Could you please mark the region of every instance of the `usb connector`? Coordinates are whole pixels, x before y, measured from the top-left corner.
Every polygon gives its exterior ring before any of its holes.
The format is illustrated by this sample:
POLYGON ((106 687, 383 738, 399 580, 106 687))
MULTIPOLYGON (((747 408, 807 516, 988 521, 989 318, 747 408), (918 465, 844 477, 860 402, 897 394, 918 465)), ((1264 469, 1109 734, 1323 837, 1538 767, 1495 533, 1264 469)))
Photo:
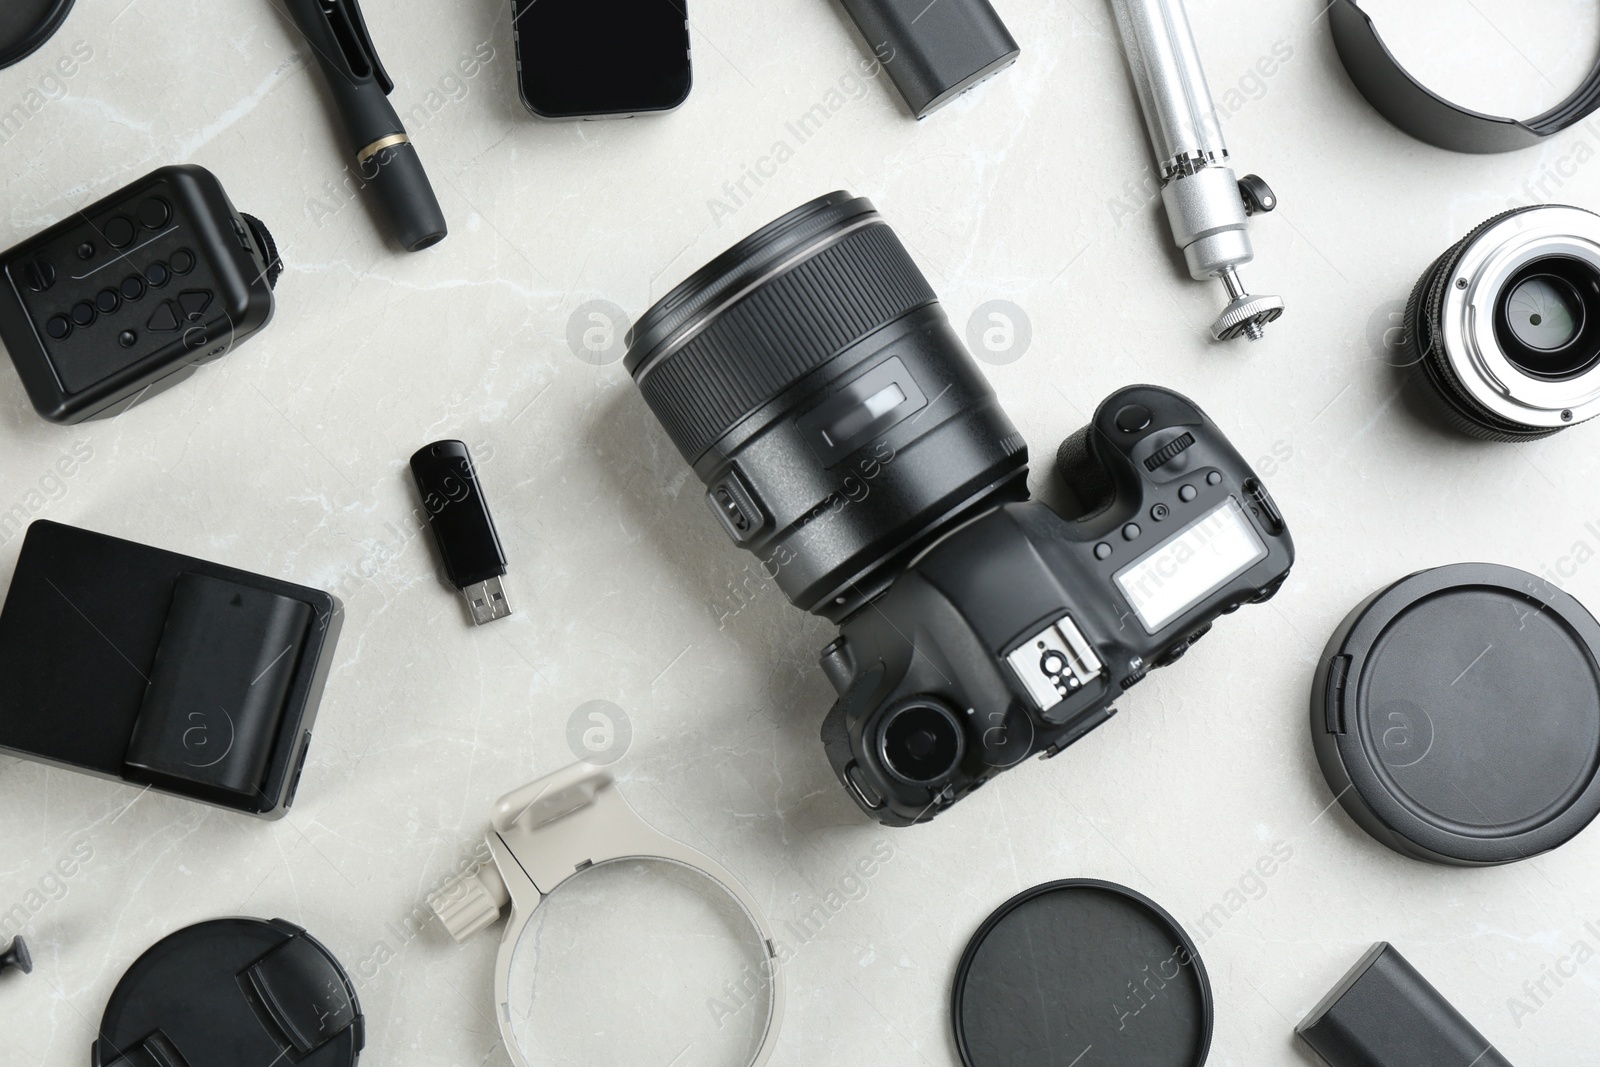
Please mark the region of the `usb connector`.
POLYGON ((465 444, 448 439, 423 447, 409 461, 450 583, 464 594, 472 621, 479 626, 513 614, 500 579, 507 573, 506 560, 476 472, 465 444))
POLYGON ((481 625, 511 615, 512 611, 506 597, 499 576, 467 586, 461 590, 466 599, 474 624, 481 625))

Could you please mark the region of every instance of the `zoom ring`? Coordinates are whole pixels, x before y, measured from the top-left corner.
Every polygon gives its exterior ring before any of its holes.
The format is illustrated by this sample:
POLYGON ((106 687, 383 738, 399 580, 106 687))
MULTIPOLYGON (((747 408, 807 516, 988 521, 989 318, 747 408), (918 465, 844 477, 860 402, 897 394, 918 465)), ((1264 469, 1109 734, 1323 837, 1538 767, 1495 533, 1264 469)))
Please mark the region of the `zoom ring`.
POLYGON ((875 223, 846 236, 760 287, 706 323, 702 330, 642 374, 639 386, 646 400, 686 460, 694 464, 717 440, 780 392, 878 328, 937 300, 933 291, 889 226, 875 223))

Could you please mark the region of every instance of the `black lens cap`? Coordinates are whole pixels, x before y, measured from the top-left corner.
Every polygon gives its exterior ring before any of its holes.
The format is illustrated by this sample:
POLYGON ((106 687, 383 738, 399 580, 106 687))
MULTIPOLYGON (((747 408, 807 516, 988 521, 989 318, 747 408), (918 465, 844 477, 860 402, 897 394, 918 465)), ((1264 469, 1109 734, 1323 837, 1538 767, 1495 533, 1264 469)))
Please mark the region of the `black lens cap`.
POLYGON ((45 43, 59 28, 72 8, 75 0, 6 0, 0 7, 0 68, 9 67, 30 55, 45 43))
POLYGON ((94 1062, 109 1067, 138 1064, 185 1064, 189 1067, 234 1067, 241 1064, 293 1063, 299 1067, 354 1067, 364 1042, 364 1022, 350 977, 326 948, 299 927, 279 919, 230 918, 200 923, 167 936, 135 961, 112 992, 94 1049, 94 1062))
POLYGON ((984 922, 967 946, 957 970, 952 997, 952 1018, 958 1051, 966 1067, 1200 1067, 1207 1060, 1214 1022, 1211 986, 1193 942, 1169 914, 1142 894, 1111 882, 1073 878, 1035 886, 1010 899, 984 922))
POLYGON ((1488 564, 1457 564, 1415 573, 1370 596, 1343 621, 1324 652, 1311 693, 1311 730, 1321 770, 1347 813, 1372 836, 1404 855, 1444 864, 1481 867, 1537 856, 1570 840, 1600 814, 1600 625, 1579 602, 1544 579, 1514 568, 1488 564))

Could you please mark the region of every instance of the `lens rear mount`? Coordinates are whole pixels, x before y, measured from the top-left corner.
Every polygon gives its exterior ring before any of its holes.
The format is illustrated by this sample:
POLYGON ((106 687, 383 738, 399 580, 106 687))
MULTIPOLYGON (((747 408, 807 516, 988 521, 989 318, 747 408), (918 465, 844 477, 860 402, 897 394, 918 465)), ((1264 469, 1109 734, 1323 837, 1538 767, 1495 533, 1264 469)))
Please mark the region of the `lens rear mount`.
POLYGON ((1487 220, 1446 252, 1419 279, 1406 309, 1405 346, 1410 362, 1426 382, 1446 423, 1471 436, 1500 441, 1534 441, 1600 414, 1600 216, 1577 208, 1554 205, 1516 209, 1487 220))

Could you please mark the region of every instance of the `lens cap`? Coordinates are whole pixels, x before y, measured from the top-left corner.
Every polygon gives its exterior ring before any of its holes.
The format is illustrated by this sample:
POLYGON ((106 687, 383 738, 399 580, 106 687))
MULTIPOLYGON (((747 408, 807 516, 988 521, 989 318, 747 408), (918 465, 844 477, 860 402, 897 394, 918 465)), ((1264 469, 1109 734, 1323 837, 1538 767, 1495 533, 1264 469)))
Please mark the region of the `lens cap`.
POLYGON ((1445 865, 1478 866, 1502 864, 1538 855, 1571 840, 1600 813, 1600 625, 1578 601, 1535 574, 1491 564, 1457 564, 1415 573, 1372 595, 1345 619, 1324 651, 1311 694, 1311 730, 1321 770, 1347 813, 1372 836, 1402 854, 1445 865))
POLYGON ((184 1064, 188 1067, 234 1067, 241 1064, 293 1063, 299 1067, 354 1067, 364 1042, 364 1021, 349 976, 327 949, 299 927, 279 919, 228 918, 201 923, 173 933, 145 952, 127 971, 112 994, 94 1048, 94 1063, 106 1067, 129 1067, 146 1064, 184 1064))
POLYGON ((54 35, 72 8, 75 0, 7 0, 0 8, 0 69, 11 66, 30 55, 54 35))
POLYGON ((1012 898, 987 919, 968 944, 957 970, 952 997, 952 1017, 957 1045, 964 1067, 1199 1067, 1207 1060, 1213 1029, 1213 1005, 1210 984, 1193 942, 1167 912, 1138 892, 1103 880, 1073 879, 1038 885, 1012 898))

